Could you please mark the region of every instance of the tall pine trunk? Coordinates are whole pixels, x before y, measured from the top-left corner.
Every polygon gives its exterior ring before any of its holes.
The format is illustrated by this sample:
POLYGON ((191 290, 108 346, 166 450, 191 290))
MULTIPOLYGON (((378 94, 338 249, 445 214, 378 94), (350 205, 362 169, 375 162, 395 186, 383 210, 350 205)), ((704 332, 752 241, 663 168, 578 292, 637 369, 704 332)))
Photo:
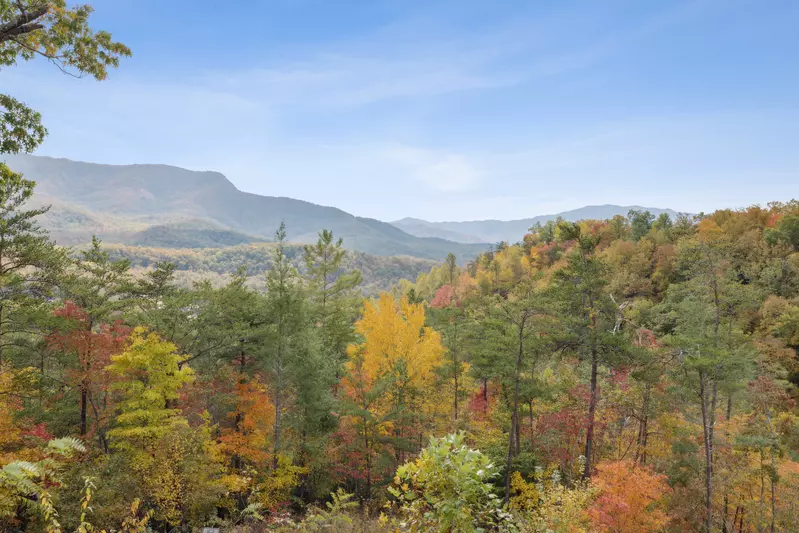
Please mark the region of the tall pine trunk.
POLYGON ((598 356, 595 347, 592 347, 591 362, 590 395, 586 434, 585 457, 585 465, 583 475, 583 479, 587 479, 591 476, 593 453, 595 416, 598 397, 597 388, 598 356))
POLYGON ((708 386, 706 373, 703 370, 700 374, 700 401, 702 414, 703 436, 705 463, 705 527, 706 533, 711 533, 712 527, 712 523, 713 481, 713 412, 715 409, 715 390, 712 394, 708 389, 708 386))
POLYGON ((510 494, 510 481, 512 462, 516 452, 516 443, 518 435, 518 410, 520 382, 520 375, 522 364, 524 345, 524 326, 523 323, 519 326, 519 343, 514 374, 514 385, 512 415, 508 441, 508 451, 505 480, 505 493, 504 500, 506 504, 509 502, 510 494))

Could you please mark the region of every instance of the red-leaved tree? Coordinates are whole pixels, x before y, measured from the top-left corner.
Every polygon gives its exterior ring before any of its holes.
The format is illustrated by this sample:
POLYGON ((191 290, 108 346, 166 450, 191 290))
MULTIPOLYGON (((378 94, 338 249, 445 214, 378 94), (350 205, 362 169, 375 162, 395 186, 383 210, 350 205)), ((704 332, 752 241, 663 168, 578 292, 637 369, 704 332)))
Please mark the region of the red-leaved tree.
POLYGON ((103 324, 93 327, 87 313, 72 301, 66 301, 63 306, 54 311, 54 315, 62 319, 59 325, 47 338, 48 346, 51 350, 73 358, 73 366, 67 375, 68 383, 78 389, 80 396, 80 435, 85 438, 97 435, 103 447, 107 447, 105 431, 111 410, 109 392, 111 376, 105 369, 110 362, 111 355, 124 351, 131 329, 118 321, 112 324, 103 324))

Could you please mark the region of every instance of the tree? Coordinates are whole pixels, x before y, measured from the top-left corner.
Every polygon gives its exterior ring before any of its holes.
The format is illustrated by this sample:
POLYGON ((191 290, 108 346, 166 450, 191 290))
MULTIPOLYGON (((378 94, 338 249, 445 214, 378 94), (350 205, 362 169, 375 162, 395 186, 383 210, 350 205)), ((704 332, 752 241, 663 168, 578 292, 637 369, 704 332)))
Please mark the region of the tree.
POLYGON ((765 236, 767 241, 772 244, 780 243, 784 243, 788 245, 794 250, 799 251, 799 215, 788 215, 781 218, 775 228, 770 228, 766 231, 765 236))
POLYGON ((447 257, 444 265, 446 273, 447 284, 441 286, 436 292, 430 303, 430 321, 442 334, 443 341, 447 349, 448 361, 446 366, 443 370, 446 380, 451 381, 453 392, 453 419, 457 423, 460 411, 459 403, 464 393, 462 381, 469 366, 464 363, 465 337, 462 330, 466 315, 464 300, 456 293, 459 276, 459 271, 455 255, 450 253, 447 257))
POLYGON ((559 226, 559 240, 575 242, 574 248, 568 257, 566 265, 554 273, 551 292, 560 321, 559 343, 590 364, 590 392, 586 430, 584 478, 590 477, 593 464, 595 420, 598 401, 598 365, 616 360, 627 350, 622 335, 616 335, 619 326, 617 322, 618 310, 606 288, 608 281, 606 264, 594 253, 598 242, 593 236, 583 234, 579 226, 567 223, 559 226))
POLYGON ((423 305, 410 303, 403 297, 398 303, 389 293, 382 293, 376 303, 365 301, 362 319, 356 322, 356 331, 362 339, 359 344, 351 344, 348 350, 350 357, 344 382, 344 390, 349 402, 349 415, 354 418, 366 453, 367 495, 371 487, 371 456, 376 450, 382 434, 390 435, 396 463, 400 464, 414 441, 419 442, 422 437, 426 413, 436 405, 435 372, 442 365, 444 351, 439 333, 425 325, 425 313, 423 305))
POLYGON ((665 338, 665 343, 678 351, 680 362, 674 374, 686 401, 700 408, 704 457, 705 511, 705 531, 710 533, 713 525, 714 465, 715 428, 720 393, 726 390, 730 404, 728 414, 731 410, 730 392, 748 375, 751 363, 751 348, 740 327, 741 313, 748 300, 748 291, 728 267, 725 242, 701 237, 698 241, 688 243, 682 251, 685 282, 669 286, 665 305, 673 307, 675 319, 670 334, 665 338))
POLYGON ((628 214, 628 218, 630 221, 633 241, 638 241, 648 233, 652 226, 652 223, 655 219, 655 217, 650 211, 630 210, 628 214))
POLYGON ((79 434, 84 439, 89 434, 88 417, 89 406, 91 406, 93 423, 91 429, 91 434, 97 434, 104 449, 108 450, 105 432, 108 420, 110 376, 105 372, 112 354, 122 353, 131 330, 117 321, 113 325, 103 324, 93 330, 90 323, 88 314, 71 301, 66 301, 63 306, 55 310, 53 314, 62 319, 61 325, 46 338, 50 349, 75 358, 75 371, 69 374, 70 381, 76 383, 80 394, 80 411, 79 434))
POLYGON ((526 279, 518 282, 505 295, 493 294, 484 298, 479 308, 475 310, 480 324, 481 352, 494 354, 494 362, 490 363, 501 380, 509 398, 511 417, 508 435, 507 456, 505 475, 505 502, 509 501, 511 491, 510 486, 513 460, 521 453, 520 437, 521 425, 519 411, 523 374, 526 369, 531 369, 529 377, 532 382, 534 378, 534 369, 539 355, 543 353, 546 342, 542 334, 548 326, 547 307, 534 279, 526 279))
POLYGON ((620 461, 597 465, 598 473, 593 482, 599 493, 589 512, 592 522, 600 533, 631 533, 660 531, 668 522, 668 518, 663 508, 663 499, 668 490, 668 486, 665 476, 655 473, 649 468, 635 465, 630 461, 620 461))
POLYGON ((311 301, 313 319, 320 331, 321 345, 336 366, 336 378, 338 378, 341 366, 346 360, 346 347, 353 339, 353 329, 352 324, 357 313, 357 308, 360 298, 357 289, 362 280, 361 274, 358 270, 345 271, 343 264, 346 254, 342 246, 342 239, 335 240, 331 231, 321 230, 316 245, 305 245, 304 250, 304 260, 307 271, 306 276, 309 281, 309 294, 311 301))
POLYGON ((465 322, 467 317, 464 302, 458 298, 452 285, 448 284, 439 288, 430 304, 429 322, 441 332, 443 342, 447 350, 447 364, 442 368, 444 380, 452 386, 453 419, 456 424, 461 410, 460 402, 465 394, 463 383, 467 371, 469 367, 464 361, 464 353, 466 349, 466 337, 463 331, 465 322))
POLYGON ((129 346, 123 353, 112 356, 108 370, 119 378, 112 386, 121 394, 115 426, 108 432, 113 447, 137 455, 147 455, 147 451, 157 439, 167 434, 174 426, 187 424, 177 409, 170 407, 171 402, 177 399, 180 388, 194 378, 192 368, 181 364, 186 358, 176 353, 174 344, 162 340, 154 333, 147 333, 144 328, 138 327, 132 333, 129 346))
MULTIPOLYGON (((0 163, 0 296, 0 363, 15 351, 30 352, 31 341, 38 334, 38 327, 48 314, 47 301, 52 295, 66 261, 66 256, 63 250, 57 248, 35 219, 47 212, 48 208, 25 209, 26 204, 33 195, 35 183, 10 170, 4 163, 0 163)), ((41 364, 34 364, 41 369, 41 364)))
MULTIPOLYGON (((13 66, 20 60, 28 61, 38 56, 47 59, 63 71, 78 76, 89 75, 98 80, 106 80, 108 68, 118 66, 120 57, 131 56, 130 50, 123 44, 113 41, 110 33, 103 31, 94 32, 89 26, 88 21, 93 9, 87 5, 68 7, 66 0, 0 0, 0 68, 13 66)), ((0 153, 32 152, 43 140, 47 133, 41 122, 41 115, 11 96, 0 94, 0 153)))
POLYGON ((135 291, 130 275, 130 261, 126 259, 113 260, 110 253, 102 248, 102 242, 94 236, 89 248, 81 252, 62 282, 64 296, 72 301, 86 312, 90 330, 101 322, 106 322, 122 316, 122 312, 131 308, 134 302, 131 297, 135 291))
POLYGON ((305 425, 313 419, 319 420, 329 412, 329 393, 332 383, 324 380, 328 366, 318 357, 319 351, 311 336, 308 306, 298 273, 286 254, 286 237, 285 224, 281 223, 275 235, 276 245, 274 249, 273 264, 267 275, 267 288, 264 303, 264 314, 263 351, 261 355, 261 362, 269 377, 268 385, 273 395, 274 415, 273 454, 273 468, 278 469, 279 457, 286 447, 282 439, 284 429, 284 413, 289 407, 287 403, 292 392, 299 411, 294 418, 295 426, 304 425, 298 433, 308 432, 309 426, 305 425))

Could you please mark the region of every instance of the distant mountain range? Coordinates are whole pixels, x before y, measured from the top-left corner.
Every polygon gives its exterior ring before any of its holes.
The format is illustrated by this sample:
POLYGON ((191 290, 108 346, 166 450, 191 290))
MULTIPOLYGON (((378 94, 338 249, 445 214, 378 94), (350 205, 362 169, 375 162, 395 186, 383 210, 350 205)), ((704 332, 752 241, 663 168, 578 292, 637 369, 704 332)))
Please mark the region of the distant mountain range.
POLYGON ((493 220, 454 222, 431 222, 414 218, 405 218, 391 223, 395 226, 410 234, 421 237, 436 237, 462 243, 474 243, 485 242, 496 243, 502 241, 513 243, 518 242, 527 233, 529 228, 538 223, 542 223, 559 218, 569 221, 590 220, 603 220, 618 215, 626 216, 630 210, 647 210, 656 216, 666 212, 673 218, 680 214, 673 210, 649 207, 609 205, 588 206, 577 209, 549 215, 543 215, 525 219, 507 221, 493 220))
POLYGON ((354 216, 339 209, 288 198, 263 196, 240 191, 220 173, 191 171, 166 165, 105 165, 26 155, 6 155, 5 159, 11 168, 38 182, 34 202, 53 205, 43 222, 58 243, 67 245, 85 243, 93 234, 110 243, 168 248, 202 248, 231 246, 270 240, 282 220, 286 223, 288 240, 297 243, 315 242, 320 229, 329 229, 351 249, 382 256, 406 255, 420 258, 441 260, 450 252, 462 259, 472 258, 488 248, 488 244, 454 242, 436 237, 421 237, 410 234, 386 222, 354 216))
POLYGON ((406 256, 429 260, 441 260, 452 252, 462 261, 472 259, 498 241, 517 242, 536 223, 561 217, 567 220, 600 219, 627 214, 630 209, 647 209, 656 215, 665 212, 675 217, 677 212, 667 209, 611 205, 591 206, 561 213, 511 221, 430 222, 409 217, 392 223, 354 216, 339 209, 290 198, 264 196, 240 191, 221 173, 192 171, 167 165, 106 165, 27 155, 4 155, 9 167, 38 182, 33 203, 53 205, 41 221, 60 245, 86 244, 94 234, 106 242, 122 245, 174 250, 225 248, 272 241, 274 233, 281 221, 286 223, 288 241, 299 244, 314 242, 320 229, 330 229, 351 249, 377 256, 406 256))

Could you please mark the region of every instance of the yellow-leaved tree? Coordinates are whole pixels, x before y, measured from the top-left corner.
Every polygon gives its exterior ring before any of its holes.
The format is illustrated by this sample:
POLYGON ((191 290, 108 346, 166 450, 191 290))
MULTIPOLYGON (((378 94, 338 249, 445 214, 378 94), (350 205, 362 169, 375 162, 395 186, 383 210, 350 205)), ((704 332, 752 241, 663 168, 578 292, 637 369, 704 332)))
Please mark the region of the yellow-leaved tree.
POLYGON ((173 343, 163 340, 156 333, 148 333, 140 326, 131 335, 129 348, 120 354, 111 356, 112 363, 107 368, 120 379, 112 386, 122 395, 115 427, 109 433, 115 448, 142 451, 155 440, 166 434, 173 425, 186 423, 178 410, 171 407, 178 396, 178 392, 183 385, 193 379, 193 370, 187 365, 181 365, 186 358, 179 355, 173 343))
POLYGON ((154 511, 153 518, 157 524, 186 527, 197 526, 213 511, 224 489, 220 480, 222 476, 221 453, 211 437, 211 428, 208 418, 198 426, 190 426, 186 417, 176 405, 181 387, 193 379, 193 371, 185 362, 186 358, 178 353, 175 345, 140 327, 131 334, 129 346, 123 353, 111 357, 112 363, 106 368, 118 378, 113 387, 120 395, 115 427, 109 431, 112 446, 126 464, 124 483, 135 485, 129 488, 141 496, 145 507, 154 511))
POLYGON ((418 450, 439 406, 443 404, 436 389, 436 371, 444 362, 444 350, 439 333, 426 326, 424 305, 411 303, 404 297, 398 301, 389 293, 382 293, 376 302, 365 300, 362 318, 356 322, 356 332, 362 341, 348 346, 349 360, 346 366, 347 375, 344 381, 344 392, 349 407, 347 420, 356 433, 359 449, 366 475, 366 493, 370 492, 376 460, 382 460, 382 465, 388 469, 404 462, 407 454, 418 450), (394 461, 386 461, 391 455, 394 461))

